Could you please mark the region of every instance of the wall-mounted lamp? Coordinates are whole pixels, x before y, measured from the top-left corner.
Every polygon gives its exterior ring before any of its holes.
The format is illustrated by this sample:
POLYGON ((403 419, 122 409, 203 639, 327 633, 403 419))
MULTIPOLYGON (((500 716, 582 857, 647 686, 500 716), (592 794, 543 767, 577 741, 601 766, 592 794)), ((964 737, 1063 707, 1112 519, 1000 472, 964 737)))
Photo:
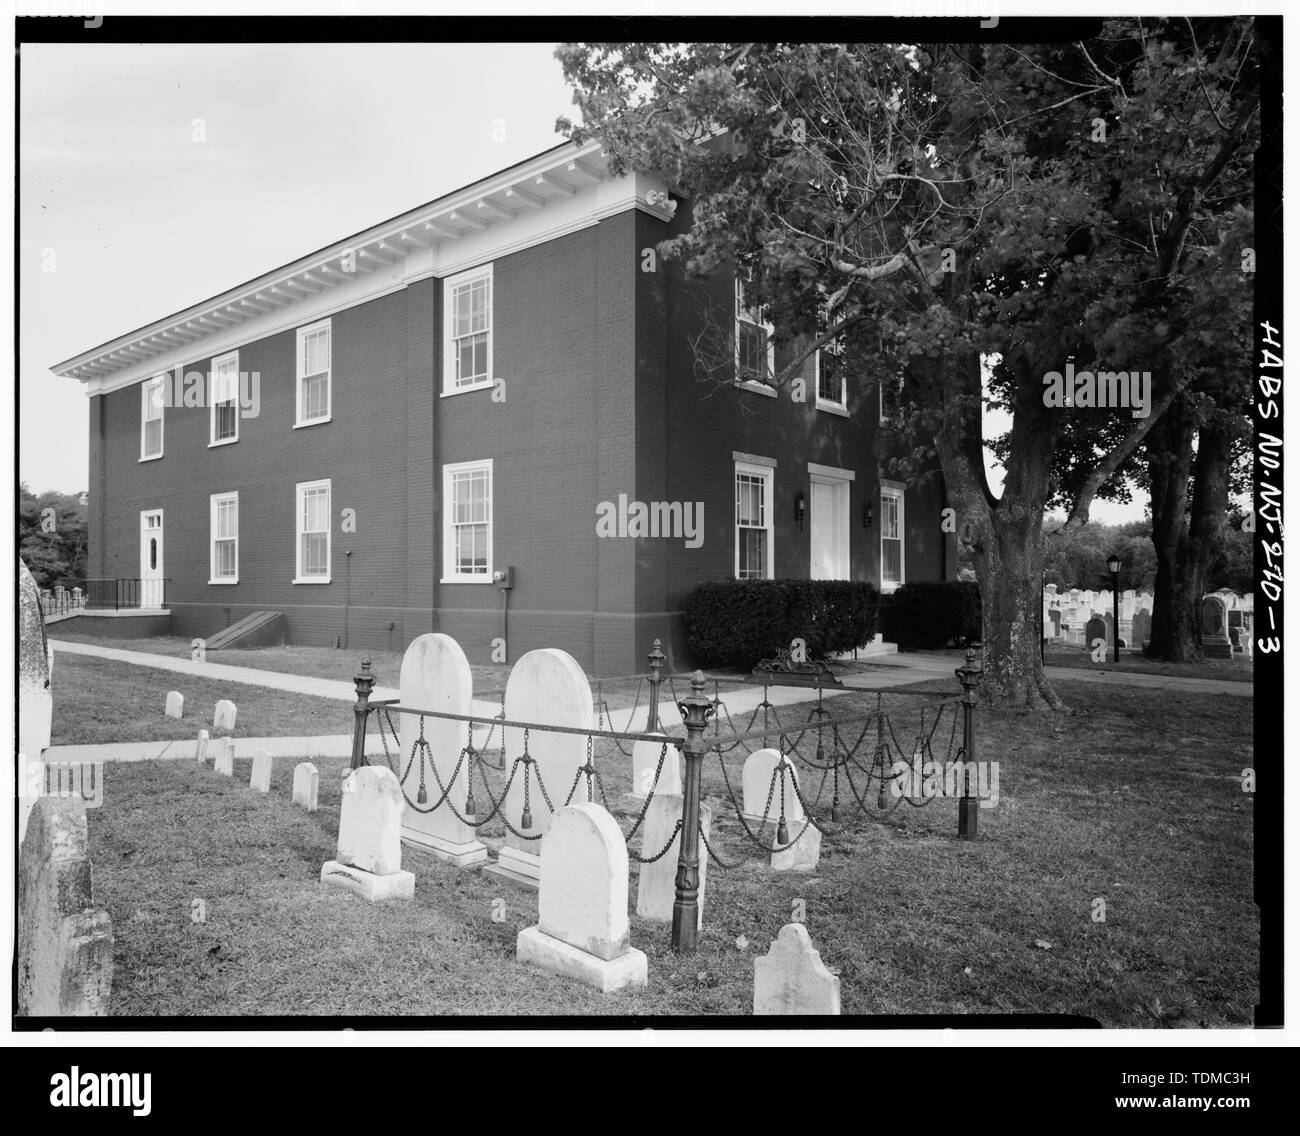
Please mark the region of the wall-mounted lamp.
POLYGON ((796 497, 795 504, 795 513, 799 529, 801 532, 803 528, 803 522, 806 510, 806 500, 803 492, 799 492, 796 497))
POLYGON ((872 527, 874 517, 872 504, 868 501, 864 506, 863 515, 863 527, 868 528, 872 527))

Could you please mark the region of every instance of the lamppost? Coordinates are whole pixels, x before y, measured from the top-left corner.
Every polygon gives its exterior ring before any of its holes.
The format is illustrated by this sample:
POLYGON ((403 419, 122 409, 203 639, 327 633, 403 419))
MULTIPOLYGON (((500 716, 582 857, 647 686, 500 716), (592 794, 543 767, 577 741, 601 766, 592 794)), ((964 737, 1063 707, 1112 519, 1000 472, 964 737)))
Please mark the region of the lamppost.
POLYGON ((1114 663, 1119 663, 1119 574, 1122 564, 1118 555, 1112 554, 1107 561, 1112 580, 1113 608, 1113 659, 1114 663))

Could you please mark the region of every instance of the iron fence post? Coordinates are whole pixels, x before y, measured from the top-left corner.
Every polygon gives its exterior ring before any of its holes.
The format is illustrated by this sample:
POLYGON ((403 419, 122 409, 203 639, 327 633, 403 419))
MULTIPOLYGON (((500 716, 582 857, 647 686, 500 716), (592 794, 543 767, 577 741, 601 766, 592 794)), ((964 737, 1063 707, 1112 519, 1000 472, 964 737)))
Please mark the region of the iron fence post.
POLYGON ((699 822, 703 758, 708 750, 703 736, 708 720, 717 711, 714 703, 704 695, 704 675, 698 669, 691 679, 691 693, 677 703, 688 733, 682 748, 684 759, 683 811, 672 925, 672 950, 679 954, 690 954, 697 951, 699 882, 699 822))
MULTIPOLYGON (((959 803, 958 839, 972 840, 978 837, 979 797, 971 793, 971 769, 976 763, 976 744, 974 714, 977 698, 976 689, 983 676, 982 668, 976 663, 976 652, 974 648, 967 647, 964 666, 954 670, 963 688, 962 704, 963 716, 963 760, 962 793, 959 803)), ((978 773, 976 773, 976 784, 978 792, 978 773)))
POLYGON ((368 715, 370 711, 369 700, 376 681, 371 671, 372 663, 370 657, 364 657, 361 663, 360 671, 354 677, 357 698, 354 709, 355 719, 351 762, 350 769, 355 770, 365 765, 365 745, 368 715))
POLYGON ((661 649, 661 641, 656 638, 647 657, 650 669, 649 681, 649 703, 645 731, 647 733, 654 733, 660 730, 658 709, 660 684, 662 680, 661 670, 666 658, 661 649))

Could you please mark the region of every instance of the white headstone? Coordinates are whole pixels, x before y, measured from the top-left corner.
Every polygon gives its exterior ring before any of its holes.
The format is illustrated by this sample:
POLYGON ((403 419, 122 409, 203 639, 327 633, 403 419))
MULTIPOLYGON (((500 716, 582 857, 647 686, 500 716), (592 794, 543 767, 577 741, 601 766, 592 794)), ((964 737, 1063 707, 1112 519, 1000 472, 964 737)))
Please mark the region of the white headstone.
POLYGON ((203 763, 206 759, 209 741, 209 733, 207 729, 200 729, 197 736, 195 754, 195 759, 203 763))
POLYGON ((214 756, 214 772, 229 777, 233 776, 234 742, 231 737, 218 737, 212 741, 214 756))
POLYGON ((817 950, 813 948, 805 927, 797 922, 784 925, 766 955, 755 959, 754 1015, 836 1015, 840 1013, 839 979, 825 968, 817 950))
MULTIPOLYGON (((44 750, 50 746, 51 739, 53 702, 49 663, 50 656, 37 587, 24 562, 20 558, 18 570, 18 597, 19 619, 17 649, 18 690, 17 723, 17 749, 31 762, 39 761, 44 750)), ((19 840, 23 839, 29 814, 37 799, 33 796, 19 795, 19 840)))
POLYGON ((192 661, 206 662, 206 640, 202 638, 193 638, 191 644, 191 652, 190 657, 192 661))
POLYGON ((264 793, 269 792, 273 763, 273 756, 268 752, 264 750, 257 752, 253 758, 250 779, 250 790, 264 793))
POLYGON ((213 724, 213 729, 223 729, 234 730, 236 721, 237 711, 236 705, 231 700, 221 699, 215 704, 213 724))
POLYGON ((414 895, 414 875, 401 869, 401 831, 403 804, 402 791, 396 775, 388 767, 364 766, 351 772, 343 783, 339 834, 336 858, 322 866, 321 882, 351 890, 371 901, 396 898, 409 899, 414 895))
MULTIPOLYGON (((460 757, 468 739, 468 722, 400 713, 398 721, 406 780, 401 786, 406 798, 401 838, 432 852, 438 858, 464 867, 487 860, 487 848, 477 837, 476 829, 456 816, 468 818, 466 810, 471 771, 469 759, 460 757), (428 748, 409 763, 410 754, 420 735, 421 723, 428 748), (448 789, 447 799, 438 804, 443 795, 439 782, 448 789), (418 801, 422 783, 426 801, 418 801)), ((472 714, 472 672, 464 652, 454 639, 444 634, 424 634, 415 639, 405 651, 400 672, 400 706, 463 715, 472 714)))
POLYGON ((20 852, 18 887, 17 972, 17 1016, 100 1016, 108 1012, 113 966, 112 924, 106 911, 95 910, 84 803, 78 795, 66 798, 42 797, 34 802, 20 852))
MULTIPOLYGON (((640 868, 637 892, 636 913, 639 917, 662 922, 671 922, 676 895, 676 877, 682 835, 675 830, 682 819, 683 796, 656 793, 650 802, 641 829, 641 857, 656 856, 672 836, 672 844, 667 853, 652 863, 643 863, 640 868)), ((698 925, 702 928, 707 877, 708 856, 701 840, 699 858, 698 925)), ((700 803, 700 824, 706 839, 711 834, 711 809, 706 804, 700 803)))
POLYGON ((628 862, 625 842, 619 825, 599 804, 585 803, 558 808, 542 840, 537 925, 520 932, 517 941, 517 960, 576 978, 606 992, 628 986, 645 986, 647 974, 646 956, 628 945, 628 862))
POLYGON ((742 773, 744 813, 747 819, 776 823, 781 816, 782 788, 784 783, 784 812, 787 822, 802 821, 804 816, 802 805, 792 786, 798 779, 797 769, 786 757, 784 765, 784 774, 775 773, 782 762, 782 754, 775 747, 755 751, 746 760, 742 773))
POLYGON ((632 752, 632 782, 631 795, 638 798, 644 798, 650 794, 682 794, 679 753, 674 745, 647 741, 634 741, 632 752), (660 767, 661 754, 664 761, 660 767))
POLYGON ((797 825, 790 827, 788 845, 783 847, 774 839, 770 865, 773 871, 786 871, 809 872, 816 870, 819 861, 822 833, 810 822, 800 822, 802 828, 797 825))
POLYGON ((303 762, 295 766, 292 795, 293 803, 311 813, 318 810, 319 771, 313 763, 303 762))
POLYGON ((184 696, 179 692, 175 691, 171 691, 166 695, 165 710, 165 715, 171 717, 179 719, 183 717, 184 696))
MULTIPOLYGON (((584 729, 594 728, 593 698, 586 675, 573 657, 562 650, 547 648, 527 652, 513 666, 507 681, 504 703, 506 719, 584 729)), ((531 730, 528 739, 528 752, 537 764, 526 767, 521 765, 508 790, 503 808, 508 823, 528 836, 547 833, 551 822, 551 811, 536 781, 540 777, 556 810, 563 806, 586 759, 587 738, 582 735, 531 730), (531 824, 526 830, 522 824, 525 799, 524 770, 529 773, 528 800, 531 824)), ((521 880, 536 880, 540 876, 538 841, 521 838, 507 831, 505 845, 499 853, 498 866, 521 880)), ((524 753, 524 729, 504 728, 505 761, 511 765, 524 753)))

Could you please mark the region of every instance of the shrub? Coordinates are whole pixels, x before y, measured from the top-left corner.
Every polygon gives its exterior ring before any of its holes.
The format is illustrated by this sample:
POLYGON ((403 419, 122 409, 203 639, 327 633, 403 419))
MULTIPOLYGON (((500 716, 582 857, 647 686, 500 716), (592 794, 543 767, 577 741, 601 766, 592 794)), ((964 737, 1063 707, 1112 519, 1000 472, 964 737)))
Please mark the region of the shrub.
POLYGON ((751 667, 801 637, 805 643, 809 660, 850 650, 875 636, 879 595, 869 582, 784 579, 780 580, 733 580, 704 583, 692 590, 683 605, 689 648, 702 667, 730 666, 751 667))
POLYGON ((882 598, 880 622, 884 641, 896 643, 900 650, 915 650, 978 642, 982 636, 981 600, 978 583, 965 581, 921 582, 904 584, 891 594, 882 598))

